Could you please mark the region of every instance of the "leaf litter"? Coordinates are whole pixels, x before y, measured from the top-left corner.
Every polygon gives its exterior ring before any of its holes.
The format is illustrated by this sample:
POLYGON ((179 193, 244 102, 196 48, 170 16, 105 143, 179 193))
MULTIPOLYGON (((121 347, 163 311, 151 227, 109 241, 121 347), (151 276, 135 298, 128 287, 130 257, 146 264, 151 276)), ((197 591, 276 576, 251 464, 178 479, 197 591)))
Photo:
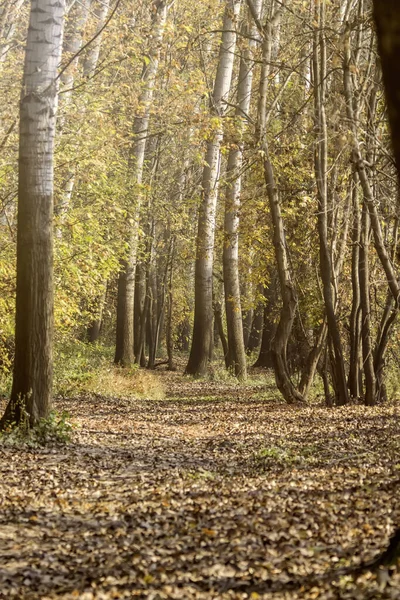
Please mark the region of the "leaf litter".
POLYGON ((323 407, 289 407, 281 402, 271 385, 238 385, 228 382, 200 382, 174 374, 160 373, 168 394, 164 400, 139 400, 105 397, 95 394, 57 400, 56 409, 69 411, 76 424, 72 444, 39 448, 0 446, 0 598, 24 600, 144 598, 151 600, 168 598, 199 599, 387 599, 400 599, 400 578, 397 571, 369 573, 356 577, 343 574, 346 567, 355 566, 381 552, 395 527, 399 525, 400 439, 399 414, 396 404, 372 408, 359 406, 331 409, 323 407))

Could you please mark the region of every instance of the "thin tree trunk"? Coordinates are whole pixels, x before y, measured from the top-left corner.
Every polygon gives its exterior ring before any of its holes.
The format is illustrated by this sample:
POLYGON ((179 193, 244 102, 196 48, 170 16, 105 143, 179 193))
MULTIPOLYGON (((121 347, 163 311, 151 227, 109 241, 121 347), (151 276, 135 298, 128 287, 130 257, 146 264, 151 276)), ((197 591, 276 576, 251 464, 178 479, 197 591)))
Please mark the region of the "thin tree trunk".
MULTIPOLYGON (((396 307, 399 307, 400 297, 400 287, 394 266, 385 245, 379 216, 373 192, 369 180, 364 159, 360 147, 358 136, 358 130, 353 108, 353 88, 351 76, 350 26, 346 24, 344 39, 344 60, 343 64, 344 82, 344 86, 347 114, 353 137, 353 150, 352 159, 358 174, 361 187, 363 194, 363 199, 368 209, 370 217, 374 240, 374 245, 387 279, 388 285, 394 299, 396 307)), ((398 170, 400 170, 400 154, 399 159, 398 170)))
POLYGON ((90 45, 86 53, 83 63, 83 76, 89 78, 95 73, 100 54, 102 39, 102 35, 101 31, 106 21, 110 5, 110 0, 97 0, 94 12, 94 17, 97 22, 95 35, 97 35, 90 45))
MULTIPOLYGON (((257 304, 255 308, 252 312, 253 317, 251 322, 250 329, 249 340, 246 346, 246 353, 249 354, 259 349, 262 336, 264 320, 264 307, 265 301, 264 296, 262 301, 258 300, 257 304)), ((259 296, 264 293, 264 286, 260 283, 257 288, 257 295, 259 296)))
POLYGON ((168 370, 172 371, 176 371, 176 366, 174 360, 174 352, 173 329, 173 269, 175 249, 175 245, 173 240, 171 247, 170 259, 168 266, 168 282, 167 305, 166 341, 168 360, 168 370))
POLYGON ((149 356, 147 366, 148 369, 153 369, 155 365, 157 350, 157 316, 158 312, 157 293, 157 282, 155 262, 155 236, 156 232, 154 219, 153 221, 151 231, 152 241, 153 239, 148 265, 148 286, 149 304, 147 320, 149 332, 148 339, 149 356))
POLYGON ((230 90, 236 44, 235 21, 240 9, 240 0, 226 0, 226 4, 216 78, 211 99, 211 113, 214 117, 215 123, 215 131, 207 143, 202 183, 202 198, 199 211, 198 228, 196 244, 195 285, 195 302, 193 336, 190 354, 186 369, 186 373, 199 376, 206 375, 213 333, 213 260, 217 198, 218 192, 220 164, 220 150, 223 134, 222 118, 226 109, 226 101, 230 90))
MULTIPOLYGON (((263 36, 262 53, 262 62, 258 108, 257 135, 263 159, 264 176, 271 215, 273 228, 273 240, 282 300, 282 306, 280 316, 271 350, 275 376, 277 386, 287 403, 292 403, 298 401, 303 401, 303 397, 295 387, 291 379, 287 363, 287 347, 294 321, 297 307, 297 296, 295 286, 292 280, 287 252, 286 239, 278 192, 268 146, 266 126, 266 113, 267 95, 272 43, 272 30, 274 23, 281 15, 283 9, 280 5, 277 10, 266 23, 261 32, 263 36)), ((248 4, 254 18, 254 7, 252 2, 248 0, 248 4)))
POLYGON ((149 126, 150 112, 158 67, 160 48, 167 16, 167 0, 154 0, 151 5, 154 12, 151 36, 151 46, 147 55, 142 75, 142 81, 143 85, 139 100, 139 108, 134 120, 133 133, 133 142, 130 159, 131 165, 132 193, 132 202, 129 216, 130 224, 130 230, 127 242, 129 250, 127 259, 122 263, 119 278, 117 312, 117 319, 115 363, 124 366, 131 366, 134 361, 134 301, 135 277, 141 198, 140 186, 142 182, 146 140, 149 126))
POLYGON ((225 365, 228 370, 231 365, 229 354, 229 350, 227 338, 226 338, 223 326, 222 313, 222 307, 220 302, 214 302, 214 315, 216 327, 217 333, 218 331, 218 336, 221 341, 222 346, 223 350, 225 365))
POLYGON ((11 48, 20 11, 25 1, 25 0, 4 0, 0 8, 0 65, 5 62, 7 55, 11 48))
POLYGON ((72 98, 74 82, 76 78, 78 65, 80 57, 78 53, 82 46, 85 28, 90 12, 91 0, 81 0, 75 3, 68 15, 68 21, 71 25, 71 30, 66 29, 64 43, 63 54, 67 60, 73 59, 71 63, 61 76, 61 99, 60 106, 67 107, 72 98))
POLYGON ((348 404, 348 393, 341 338, 336 315, 332 282, 334 274, 331 253, 328 240, 328 213, 327 190, 327 129, 325 109, 326 65, 326 54, 325 39, 323 34, 325 6, 325 0, 315 0, 314 9, 314 17, 313 72, 315 115, 315 128, 317 137, 315 151, 315 164, 318 198, 318 228, 320 247, 320 270, 329 335, 332 341, 334 362, 333 366, 334 374, 336 404, 341 405, 348 404))
MULTIPOLYGON (((244 147, 243 136, 245 120, 250 108, 254 63, 252 59, 252 51, 256 45, 255 38, 256 30, 255 25, 249 26, 251 15, 249 15, 242 28, 243 34, 250 37, 248 44, 241 56, 240 63, 235 115, 237 120, 237 137, 229 152, 226 175, 227 183, 225 200, 223 262, 223 270, 228 342, 229 350, 229 364, 233 366, 235 374, 240 380, 245 380, 247 376, 246 356, 244 343, 240 293, 239 268, 239 216, 241 204, 241 172, 243 161, 243 151, 244 147)), ((257 0, 253 3, 259 17, 261 9, 261 0, 257 0)))
POLYGON ((316 335, 316 340, 307 357, 306 363, 302 373, 299 386, 299 390, 302 395, 306 399, 309 393, 314 380, 315 374, 323 351, 326 345, 326 342, 328 330, 326 317, 325 317, 316 335))
POLYGON ((276 325, 275 324, 272 317, 274 308, 277 302, 277 288, 279 284, 275 275, 272 275, 269 285, 264 290, 264 295, 265 299, 263 320, 261 344, 259 354, 257 359, 253 366, 256 367, 269 368, 273 368, 273 363, 271 351, 271 347, 275 334, 276 325))
POLYGON ((352 245, 352 304, 349 328, 350 326, 350 352, 349 367, 348 384, 351 397, 357 399, 362 396, 362 384, 361 343, 361 317, 360 294, 359 267, 360 241, 360 232, 361 228, 360 217, 360 211, 358 197, 358 178, 356 172, 353 172, 353 188, 352 192, 353 200, 353 222, 352 245))
MULTIPOLYGON (((79 60, 79 51, 82 47, 86 25, 90 12, 91 0, 82 0, 73 5, 68 14, 68 19, 67 23, 70 24, 70 31, 67 26, 64 39, 63 55, 67 61, 73 58, 71 63, 61 76, 60 110, 58 127, 63 130, 65 123, 66 111, 71 102, 73 95, 73 89, 78 70, 79 60)), ((55 207, 55 214, 59 216, 58 225, 55 233, 57 238, 62 238, 62 226, 70 206, 75 185, 76 175, 75 165, 73 163, 68 169, 65 177, 62 192, 55 207)))
POLYGON ((101 330, 103 314, 104 306, 106 301, 107 287, 107 281, 104 286, 104 290, 101 296, 96 300, 97 307, 97 311, 96 318, 93 319, 87 330, 87 339, 90 343, 94 343, 99 340, 101 330))
POLYGON ((246 353, 248 352, 249 341, 253 320, 254 309, 250 308, 249 309, 243 312, 242 314, 243 330, 244 344, 246 353))
MULTIPOLYGON (((398 315, 399 309, 394 307, 394 303, 390 291, 388 291, 384 310, 380 322, 374 349, 374 369, 376 380, 376 402, 381 402, 387 400, 384 369, 385 367, 385 358, 386 352, 390 339, 390 334, 394 324, 398 315)), ((394 241, 392 249, 392 260, 394 259, 397 250, 398 240, 399 217, 396 217, 393 235, 394 241)))
POLYGON ((360 295, 361 315, 361 333, 363 356, 363 368, 365 380, 365 401, 367 405, 371 406, 375 404, 376 390, 376 386, 371 339, 370 308, 369 271, 369 242, 370 224, 368 210, 364 203, 362 212, 361 225, 360 251, 359 264, 360 295))

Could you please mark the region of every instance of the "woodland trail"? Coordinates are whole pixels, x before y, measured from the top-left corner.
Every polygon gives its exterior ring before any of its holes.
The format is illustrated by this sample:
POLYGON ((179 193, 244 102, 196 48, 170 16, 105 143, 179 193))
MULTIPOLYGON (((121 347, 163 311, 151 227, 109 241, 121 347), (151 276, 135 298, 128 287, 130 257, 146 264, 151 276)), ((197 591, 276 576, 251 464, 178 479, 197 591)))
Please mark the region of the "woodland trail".
POLYGON ((166 399, 156 401, 106 398, 95 396, 57 400, 57 410, 67 409, 78 426, 69 445, 39 448, 0 447, 0 599, 34 600, 57 599, 107 600, 116 598, 251 599, 400 599, 400 576, 395 573, 385 580, 369 573, 356 579, 334 576, 335 570, 371 558, 384 547, 395 524, 400 522, 399 488, 400 474, 400 433, 398 409, 393 405, 377 408, 354 407, 331 410, 321 407, 286 407, 271 386, 192 381, 179 374, 160 374, 166 388, 166 399))

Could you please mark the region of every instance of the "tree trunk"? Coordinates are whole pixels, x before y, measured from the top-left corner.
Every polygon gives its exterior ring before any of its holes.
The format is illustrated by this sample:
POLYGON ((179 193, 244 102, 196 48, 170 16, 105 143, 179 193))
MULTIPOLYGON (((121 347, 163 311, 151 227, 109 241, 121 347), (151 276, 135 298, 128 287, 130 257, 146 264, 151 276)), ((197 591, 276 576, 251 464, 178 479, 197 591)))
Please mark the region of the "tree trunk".
POLYGON ((110 5, 110 0, 97 0, 95 4, 96 4, 94 11, 94 17, 97 22, 95 34, 96 36, 87 49, 83 63, 83 75, 88 78, 93 76, 96 70, 100 54, 102 38, 101 31, 106 21, 110 5))
MULTIPOLYGON (((385 372, 384 374, 386 352, 390 339, 390 334, 394 324, 398 315, 399 309, 394 307, 392 294, 388 291, 384 309, 381 318, 378 329, 374 350, 374 369, 376 381, 376 403, 387 400, 387 396, 385 382, 385 372)), ((398 233, 400 217, 396 217, 393 234, 392 261, 396 255, 398 242, 398 233)))
POLYGON ((361 335, 361 317, 360 294, 359 267, 360 241, 360 232, 361 228, 360 217, 360 210, 358 198, 358 178, 356 172, 353 172, 353 187, 352 191, 353 201, 353 221, 352 244, 352 304, 349 327, 350 341, 350 353, 348 383, 349 390, 351 397, 357 399, 362 396, 362 382, 361 335))
POLYGON ((392 136, 392 143, 400 182, 400 62, 400 6, 397 0, 373 0, 374 12, 378 42, 378 47, 381 61, 386 98, 388 109, 388 113, 392 136))
POLYGON ((370 227, 369 216, 367 208, 364 203, 362 212, 361 227, 360 252, 359 269, 360 288, 361 320, 361 333, 363 357, 363 363, 365 383, 365 401, 367 405, 371 406, 375 404, 376 396, 376 384, 373 360, 373 354, 371 341, 370 306, 369 273, 369 241, 370 227))
MULTIPOLYGON (((249 355, 254 351, 259 349, 262 336, 263 326, 264 310, 264 306, 265 300, 257 302, 256 308, 252 311, 252 321, 250 326, 250 330, 248 343, 246 346, 246 353, 249 355)), ((258 289, 258 294, 263 294, 264 290, 264 286, 259 284, 258 289)))
POLYGON ((19 13, 25 1, 26 0, 5 0, 0 7, 0 65, 5 61, 12 44, 15 33, 16 24, 18 19, 19 13))
POLYGON ((168 370, 172 371, 176 371, 176 366, 174 360, 174 349, 173 326, 173 274, 175 251, 175 237, 173 236, 170 241, 170 245, 168 259, 166 267, 166 297, 167 303, 166 326, 166 345, 168 360, 168 370))
POLYGON ((131 366, 134 362, 134 300, 135 278, 141 197, 140 187, 142 180, 146 141, 149 125, 151 107, 159 60, 159 55, 167 14, 167 0, 153 0, 152 5, 154 12, 152 29, 150 38, 151 44, 145 62, 142 74, 142 91, 139 98, 139 108, 134 120, 133 133, 133 142, 130 159, 130 164, 132 183, 132 202, 129 216, 128 255, 127 259, 121 263, 121 268, 119 277, 117 311, 116 349, 114 362, 123 366, 131 366))
POLYGON ((326 47, 323 33, 325 4, 315 0, 314 11, 314 21, 315 25, 313 51, 313 72, 316 140, 315 155, 315 166, 318 200, 318 228, 320 248, 320 272, 323 289, 323 294, 328 326, 328 332, 332 342, 334 365, 333 363, 336 403, 340 405, 348 404, 348 393, 341 338, 336 315, 332 282, 334 278, 333 262, 328 240, 328 211, 327 188, 327 127, 325 109, 326 69, 326 47))
MULTIPOLYGON (((257 135, 263 160, 263 169, 273 228, 273 240, 282 300, 282 307, 273 342, 271 346, 271 352, 277 386, 287 403, 291 403, 304 400, 292 382, 287 363, 287 347, 294 321, 297 307, 297 293, 290 272, 287 251, 286 238, 280 204, 278 190, 276 185, 272 163, 270 157, 267 138, 266 107, 271 55, 273 25, 279 20, 283 9, 280 5, 275 13, 267 21, 261 32, 263 36, 262 57, 257 125, 257 135)), ((254 9, 252 2, 248 3, 254 18, 254 9)))
MULTIPOLYGON (((246 356, 244 343, 240 293, 239 268, 239 216, 241 204, 241 171, 243 163, 243 151, 244 147, 243 136, 246 118, 249 111, 251 98, 254 64, 252 58, 252 51, 256 45, 255 38, 256 30, 255 25, 249 26, 251 15, 249 15, 242 28, 242 33, 250 37, 248 44, 241 56, 240 63, 235 115, 237 120, 237 129, 235 133, 238 138, 234 140, 229 152, 226 176, 227 182, 225 201, 223 263, 225 301, 229 355, 229 363, 233 366, 235 374, 240 380, 245 380, 247 376, 246 356)), ((254 5, 259 17, 261 7, 261 0, 257 0, 254 5)))
POLYGON ((101 330, 103 313, 104 307, 106 301, 107 287, 107 281, 104 286, 104 290, 101 296, 96 300, 97 308, 97 313, 91 324, 89 326, 87 330, 87 339, 90 343, 94 343, 99 340, 101 330))
MULTIPOLYGON (((346 24, 344 39, 344 60, 343 64, 344 86, 347 114, 353 137, 353 150, 352 159, 358 174, 361 187, 363 194, 363 200, 367 206, 370 217, 374 240, 374 245, 383 269, 385 273, 389 288, 397 308, 399 306, 400 298, 400 287, 394 266, 385 245, 379 216, 373 192, 369 180, 364 159, 360 147, 358 136, 357 122, 354 114, 353 105, 353 88, 351 76, 350 28, 346 24)), ((399 155, 399 163, 396 165, 400 173, 400 153, 399 155)), ((383 5, 393 5, 393 2, 386 2, 383 5)), ((397 137, 393 143, 398 143, 397 137)), ((391 30, 389 25, 389 36, 391 30)))
POLYGON ((149 298, 148 307, 148 314, 147 319, 149 335, 148 336, 148 349, 149 347, 147 368, 153 369, 155 365, 157 350, 157 327, 158 303, 157 284, 155 260, 155 224, 153 220, 151 231, 152 242, 148 264, 148 285, 147 294, 149 298))
POLYGON ((211 113, 214 117, 215 127, 214 133, 207 143, 202 182, 202 198, 199 210, 198 229, 196 244, 195 285, 195 302, 193 336, 189 359, 186 369, 186 373, 199 376, 206 375, 212 341, 213 313, 213 259, 217 197, 218 191, 220 164, 220 147, 223 135, 222 118, 226 109, 226 101, 230 90, 236 44, 235 21, 240 9, 240 0, 226 0, 226 5, 217 71, 211 102, 211 113))
POLYGON ((277 299, 277 294, 276 292, 278 283, 275 276, 272 276, 270 283, 264 290, 265 301, 264 310, 261 342, 260 351, 257 359, 253 366, 256 367, 269 368, 273 368, 273 363, 271 351, 272 342, 275 335, 276 326, 272 318, 273 310, 276 305, 277 299))
POLYGON ((321 356, 326 344, 328 330, 326 317, 325 317, 316 335, 315 343, 308 354, 305 366, 302 372, 301 378, 299 386, 299 390, 303 397, 306 399, 310 391, 321 356))
POLYGON ((20 134, 19 159, 16 311, 15 356, 12 390, 10 401, 0 422, 0 429, 8 422, 19 423, 27 418, 31 427, 42 418, 47 418, 51 407, 52 379, 53 305, 53 184, 54 168, 53 164, 55 129, 58 94, 57 71, 61 56, 64 6, 63 0, 32 0, 25 58, 24 75, 20 105, 20 134))
POLYGON ((228 370, 232 365, 229 355, 229 351, 228 342, 223 328, 222 311, 222 307, 220 302, 214 302, 214 316, 217 332, 222 345, 224 356, 225 365, 228 370))
POLYGON ((142 318, 146 295, 146 264, 142 259, 137 263, 135 276, 134 309, 134 354, 137 358, 139 354, 139 343, 142 318))
MULTIPOLYGON (((398 175, 400 182, 400 6, 397 0, 373 0, 374 13, 377 29, 378 45, 381 61, 392 136, 392 140, 398 175)), ((381 557, 376 561, 377 565, 392 563, 400 556, 400 529, 397 529, 388 547, 381 557)), ((400 289, 396 278, 389 287, 394 298, 396 310, 399 306, 399 297, 400 289)), ((384 269, 388 278, 395 276, 393 266, 392 269, 384 269)), ((379 240, 379 231, 373 221, 374 238, 379 240)), ((386 263, 386 259, 380 247, 381 256, 378 257, 386 263)), ((368 208, 372 213, 372 207, 369 203, 368 208)))
POLYGON ((246 354, 248 351, 249 340, 250 336, 253 319, 253 315, 254 311, 251 307, 249 309, 243 312, 242 313, 243 333, 244 343, 246 354))

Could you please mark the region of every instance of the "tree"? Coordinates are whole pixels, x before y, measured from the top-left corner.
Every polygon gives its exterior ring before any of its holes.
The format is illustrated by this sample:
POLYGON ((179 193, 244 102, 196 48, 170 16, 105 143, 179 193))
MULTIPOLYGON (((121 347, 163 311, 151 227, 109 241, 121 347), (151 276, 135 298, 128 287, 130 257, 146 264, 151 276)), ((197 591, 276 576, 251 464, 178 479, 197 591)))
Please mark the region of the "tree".
POLYGON ((327 179, 328 161, 328 138, 325 106, 326 98, 326 42, 324 33, 325 19, 325 1, 320 2, 316 0, 314 6, 314 21, 315 25, 313 51, 313 84, 314 92, 316 141, 315 148, 315 169, 317 186, 318 208, 318 225, 320 252, 320 273, 322 281, 324 302, 327 319, 329 336, 333 351, 333 379, 337 405, 348 404, 348 394, 342 345, 337 318, 335 311, 334 289, 332 283, 334 281, 333 264, 328 236, 328 183, 327 179))
MULTIPOLYGON (((241 55, 238 78, 235 117, 237 121, 235 134, 236 138, 232 142, 228 158, 226 175, 227 183, 225 202, 223 265, 225 300, 227 324, 228 346, 228 364, 234 368, 235 374, 239 379, 246 380, 246 356, 244 343, 242 315, 240 296, 239 267, 239 227, 240 199, 242 180, 241 171, 243 167, 243 154, 244 150, 243 135, 244 124, 250 108, 254 65, 252 53, 256 44, 256 29, 250 14, 243 23, 242 33, 250 38, 247 45, 241 55)), ((257 0, 254 5, 258 16, 261 9, 261 1, 257 0)))
POLYGON ((57 71, 61 55, 64 11, 65 5, 63 0, 32 0, 25 58, 23 83, 20 104, 20 129, 18 207, 17 262, 15 357, 12 391, 10 401, 0 422, 0 428, 9 422, 19 423, 27 416, 31 427, 40 419, 48 416, 51 404, 52 384, 53 300, 53 178, 54 174, 53 161, 58 89, 57 71))
POLYGON ((267 137, 267 95, 269 83, 274 30, 281 17, 283 9, 281 3, 275 8, 273 4, 263 27, 255 14, 254 4, 251 0, 247 0, 254 19, 263 38, 262 49, 262 62, 258 101, 257 140, 259 144, 263 167, 263 171, 272 222, 274 248, 282 301, 282 306, 279 320, 271 347, 271 352, 277 386, 285 399, 289 403, 303 401, 303 397, 293 384, 290 375, 287 360, 287 346, 292 330, 298 303, 297 293, 290 268, 282 209, 267 137))
POLYGON ((388 109, 388 113, 392 136, 393 149, 398 173, 400 178, 400 63, 400 6, 396 0, 373 0, 374 12, 378 42, 378 47, 381 61, 385 91, 388 109))
MULTIPOLYGON (((388 109, 388 113, 391 130, 394 154, 400 183, 400 6, 396 0, 374 0, 374 12, 378 41, 378 46, 381 59, 384 83, 388 109)), ((400 553, 400 527, 393 536, 387 549, 378 560, 374 562, 373 567, 395 562, 398 558, 400 553)), ((399 303, 398 294, 394 302, 399 303)))
POLYGON ((240 0, 225 0, 225 11, 217 69, 213 92, 210 98, 210 111, 214 121, 214 130, 207 142, 202 181, 202 198, 199 210, 197 239, 196 240, 195 287, 195 308, 193 334, 191 349, 186 371, 189 374, 202 376, 206 373, 212 342, 213 308, 213 259, 217 200, 221 160, 220 153, 220 148, 223 137, 223 130, 222 119, 226 110, 226 104, 230 90, 236 43, 235 20, 240 10, 240 0))
POLYGON ((150 118, 150 111, 159 61, 160 46, 162 39, 167 16, 168 4, 165 0, 155 0, 152 4, 152 30, 149 50, 144 59, 142 78, 143 87, 140 95, 138 109, 134 119, 133 130, 133 140, 130 159, 132 184, 130 187, 132 195, 129 213, 128 256, 121 266, 118 285, 117 324, 116 338, 115 363, 127 366, 134 364, 134 299, 138 236, 141 201, 141 195, 140 188, 142 181, 145 150, 150 118))

